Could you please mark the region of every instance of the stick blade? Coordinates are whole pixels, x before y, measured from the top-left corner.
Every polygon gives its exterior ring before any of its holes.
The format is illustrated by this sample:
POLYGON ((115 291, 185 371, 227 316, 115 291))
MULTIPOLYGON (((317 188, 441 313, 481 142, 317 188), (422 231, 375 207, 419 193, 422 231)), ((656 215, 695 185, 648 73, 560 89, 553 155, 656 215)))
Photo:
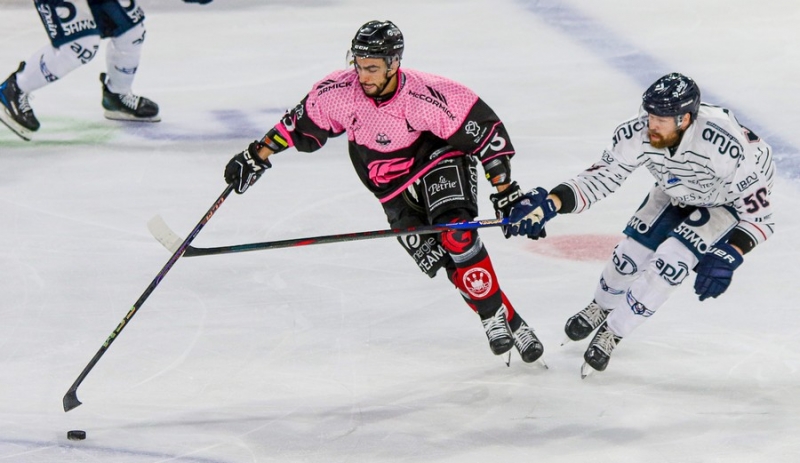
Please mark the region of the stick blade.
POLYGON ((177 251, 183 242, 183 239, 172 231, 160 215, 156 215, 148 221, 147 225, 150 232, 156 240, 160 242, 166 249, 173 253, 177 251))
POLYGON ((67 412, 83 404, 79 400, 77 396, 77 390, 71 388, 65 395, 62 400, 63 404, 64 411, 67 412))

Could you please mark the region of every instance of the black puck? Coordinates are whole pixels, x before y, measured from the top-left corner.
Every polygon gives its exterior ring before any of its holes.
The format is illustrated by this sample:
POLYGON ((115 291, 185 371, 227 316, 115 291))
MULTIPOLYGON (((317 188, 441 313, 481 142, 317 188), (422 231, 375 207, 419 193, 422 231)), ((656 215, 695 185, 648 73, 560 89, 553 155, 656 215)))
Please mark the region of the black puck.
POLYGON ((84 440, 86 437, 86 432, 82 430, 70 430, 72 431, 68 431, 67 435, 68 439, 73 440, 84 440))

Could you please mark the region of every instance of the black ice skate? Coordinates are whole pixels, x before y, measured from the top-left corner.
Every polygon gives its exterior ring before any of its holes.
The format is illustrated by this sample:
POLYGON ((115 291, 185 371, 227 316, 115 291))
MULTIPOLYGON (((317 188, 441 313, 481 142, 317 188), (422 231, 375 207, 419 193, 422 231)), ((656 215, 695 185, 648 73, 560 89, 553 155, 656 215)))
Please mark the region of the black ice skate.
POLYGON ((120 94, 114 93, 109 90, 107 86, 107 77, 105 73, 101 73, 100 78, 103 89, 103 93, 102 104, 105 109, 104 115, 107 119, 114 120, 130 121, 151 122, 159 122, 160 120, 158 105, 150 99, 132 94, 134 93, 120 94))
POLYGON ((603 322, 592 340, 590 345, 584 354, 584 359, 586 363, 582 366, 581 373, 583 379, 591 373, 589 367, 597 371, 604 371, 609 363, 611 354, 617 345, 623 339, 608 329, 607 322, 603 322))
POLYGON ((482 319, 482 323, 489 341, 490 348, 495 355, 501 355, 506 353, 515 345, 507 319, 507 309, 505 305, 501 305, 494 315, 482 319))
MULTIPOLYGON (((540 359, 543 354, 544 349, 542 344, 533 331, 519 315, 516 313, 510 324, 512 326, 512 332, 514 344, 522 359, 526 363, 532 363, 540 359)), ((548 367, 543 363, 545 367, 548 367)))
POLYGON ((11 74, 0 86, 0 103, 2 106, 0 113, 0 120, 11 130, 26 141, 30 141, 31 137, 31 133, 36 131, 40 128, 40 124, 33 112, 28 99, 28 94, 22 92, 18 87, 16 78, 17 74, 26 68, 23 61, 17 71, 11 74))
POLYGON ((581 340, 589 336, 607 317, 611 310, 606 310, 601 307, 593 300, 588 306, 568 319, 565 328, 565 332, 569 339, 575 341, 581 340))

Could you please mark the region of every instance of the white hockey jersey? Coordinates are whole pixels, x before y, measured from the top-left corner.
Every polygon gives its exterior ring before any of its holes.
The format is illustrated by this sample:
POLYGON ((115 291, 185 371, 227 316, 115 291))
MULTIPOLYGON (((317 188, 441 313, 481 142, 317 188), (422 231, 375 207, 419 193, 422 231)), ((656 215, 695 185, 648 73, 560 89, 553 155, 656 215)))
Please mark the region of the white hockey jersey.
POLYGON ((574 178, 563 183, 559 187, 567 186, 574 195, 574 209, 559 211, 565 213, 579 213, 616 191, 631 173, 640 166, 645 166, 656 179, 657 186, 672 198, 673 204, 703 207, 730 205, 736 209, 739 219, 737 231, 745 233, 754 246, 764 241, 774 232, 770 198, 775 172, 771 147, 748 129, 740 125, 730 110, 701 103, 697 119, 687 128, 677 149, 656 149, 649 144, 647 114, 643 112, 637 117, 621 124, 615 130, 612 143, 604 152, 600 161, 574 178))

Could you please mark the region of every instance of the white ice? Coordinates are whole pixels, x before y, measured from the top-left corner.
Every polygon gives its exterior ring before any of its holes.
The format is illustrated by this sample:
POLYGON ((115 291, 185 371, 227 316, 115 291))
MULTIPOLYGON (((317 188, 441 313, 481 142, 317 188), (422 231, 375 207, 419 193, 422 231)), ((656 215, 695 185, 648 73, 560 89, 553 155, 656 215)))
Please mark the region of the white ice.
MULTIPOLYGON (((135 90, 161 104, 163 123, 144 126, 115 123, 102 118, 98 74, 104 70, 104 55, 60 81, 35 93, 32 104, 43 125, 30 144, 0 129, 0 462, 487 462, 800 462, 800 314, 799 265, 800 121, 800 3, 788 0, 629 1, 481 0, 315 0, 293 1, 217 0, 205 7, 172 1, 142 0, 148 32, 135 90), (700 304, 688 282, 656 315, 621 344, 606 372, 581 380, 579 373, 585 342, 560 346, 565 319, 588 303, 607 254, 652 181, 640 171, 615 195, 583 215, 558 217, 544 242, 505 240, 495 228, 481 232, 506 293, 545 343, 548 369, 524 364, 515 355, 509 368, 490 353, 479 321, 444 278, 430 280, 419 272, 394 238, 179 260, 77 390, 83 405, 64 414, 61 397, 170 257, 144 225, 157 212, 180 234, 189 233, 224 188, 222 169, 230 156, 261 135, 325 73, 342 67, 351 36, 367 19, 394 19, 406 36, 405 66, 449 76, 474 88, 506 121, 518 152, 513 164, 514 177, 525 187, 551 187, 595 162, 617 123, 635 113, 642 90, 659 75, 678 70, 697 79, 707 101, 731 107, 744 123, 774 144, 781 172, 773 194, 778 229, 773 238, 747 256, 727 294, 700 304), (87 430, 85 442, 67 441, 69 429, 87 430)), ((193 242, 200 247, 386 228, 382 210, 353 174, 343 140, 337 139, 316 154, 283 153, 251 192, 230 197, 193 242)), ((4 0, 0 5, 0 60, 3 78, 47 40, 30 1, 4 0)), ((492 217, 488 184, 481 183, 482 217, 492 217)))

